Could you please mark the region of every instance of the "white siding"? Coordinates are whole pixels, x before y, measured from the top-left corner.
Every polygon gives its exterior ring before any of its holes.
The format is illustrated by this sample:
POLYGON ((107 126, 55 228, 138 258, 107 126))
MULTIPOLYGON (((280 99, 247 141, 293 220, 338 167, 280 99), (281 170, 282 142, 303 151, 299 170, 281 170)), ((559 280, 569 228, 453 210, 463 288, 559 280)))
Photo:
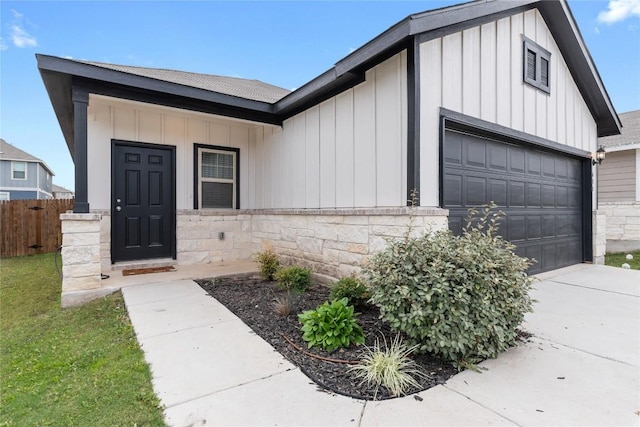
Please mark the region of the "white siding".
MULTIPOLYGON (((174 109, 92 95, 90 99, 88 127, 88 188, 90 209, 110 209, 111 185, 111 143, 112 139, 168 145, 176 147, 176 204, 178 209, 193 209, 193 143, 240 148, 240 206, 244 208, 255 208, 258 196, 250 187, 256 179, 253 156, 258 152, 257 133, 270 132, 274 127, 260 125, 203 114, 195 113, 174 109)), ((279 193, 273 191, 269 196, 273 197, 279 193)), ((264 194, 260 193, 260 204, 264 194)))
POLYGON ((282 187, 282 198, 275 198, 270 205, 259 206, 259 196, 255 207, 288 208, 335 208, 404 206, 406 198, 406 141, 407 109, 406 52, 402 52, 367 71, 364 82, 340 94, 285 121, 281 133, 265 134, 262 153, 257 155, 256 162, 266 162, 271 159, 269 167, 265 167, 262 179, 255 182, 257 194, 269 194, 282 187), (277 163, 277 158, 283 158, 282 162, 277 163))
POLYGON ((426 206, 437 206, 439 202, 438 172, 439 164, 439 107, 445 108, 543 138, 591 152, 595 151, 597 143, 596 124, 583 99, 542 16, 535 9, 425 42, 420 45, 421 153, 421 205, 426 206), (523 83, 523 35, 537 43, 551 53, 550 83, 551 93, 547 94, 523 83))

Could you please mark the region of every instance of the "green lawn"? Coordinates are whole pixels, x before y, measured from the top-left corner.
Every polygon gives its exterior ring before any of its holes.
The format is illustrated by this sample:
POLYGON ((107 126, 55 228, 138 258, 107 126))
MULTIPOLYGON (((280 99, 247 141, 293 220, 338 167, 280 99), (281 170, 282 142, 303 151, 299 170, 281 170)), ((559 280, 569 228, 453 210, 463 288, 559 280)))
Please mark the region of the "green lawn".
POLYGON ((605 264, 610 266, 621 267, 622 264, 625 263, 629 264, 630 268, 636 270, 640 270, 640 251, 630 252, 633 257, 633 260, 626 260, 626 256, 628 253, 624 253, 606 254, 605 259, 605 264))
POLYGON ((0 259, 0 426, 164 426, 162 411, 151 387, 151 374, 135 337, 121 294, 117 293, 77 308, 63 310, 59 308, 61 287, 55 268, 53 254, 0 259))

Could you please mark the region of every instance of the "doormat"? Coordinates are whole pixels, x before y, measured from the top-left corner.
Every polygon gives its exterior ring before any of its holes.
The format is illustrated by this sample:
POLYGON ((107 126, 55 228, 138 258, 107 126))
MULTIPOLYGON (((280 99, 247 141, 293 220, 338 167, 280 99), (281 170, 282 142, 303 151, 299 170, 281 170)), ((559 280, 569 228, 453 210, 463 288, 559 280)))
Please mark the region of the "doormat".
POLYGON ((138 275, 152 273, 157 273, 175 271, 174 266, 167 266, 163 267, 144 268, 134 269, 130 269, 122 270, 122 275, 125 276, 138 275))

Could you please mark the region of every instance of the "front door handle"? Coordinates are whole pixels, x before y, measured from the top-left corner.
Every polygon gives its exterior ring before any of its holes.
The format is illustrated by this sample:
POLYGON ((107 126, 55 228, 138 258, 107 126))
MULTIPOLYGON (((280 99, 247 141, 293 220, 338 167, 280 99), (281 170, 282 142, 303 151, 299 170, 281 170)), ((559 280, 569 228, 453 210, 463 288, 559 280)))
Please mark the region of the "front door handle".
POLYGON ((121 211, 122 208, 120 206, 116 206, 116 211, 119 211, 117 212, 121 211))

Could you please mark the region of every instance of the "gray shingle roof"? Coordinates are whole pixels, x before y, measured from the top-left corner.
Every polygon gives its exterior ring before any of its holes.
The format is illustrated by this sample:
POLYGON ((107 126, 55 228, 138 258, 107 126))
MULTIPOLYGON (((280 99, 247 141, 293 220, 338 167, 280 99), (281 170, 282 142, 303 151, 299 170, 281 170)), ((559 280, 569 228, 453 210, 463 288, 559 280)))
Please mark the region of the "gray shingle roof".
POLYGON ((20 160, 38 162, 42 162, 42 160, 12 145, 8 143, 3 139, 0 139, 0 158, 7 160, 20 160))
POLYGON ((53 172, 44 161, 14 146, 8 143, 4 139, 0 139, 0 159, 5 160, 13 160, 33 162, 37 162, 41 164, 51 175, 55 175, 53 172))
POLYGON ((607 147, 617 147, 635 144, 640 144, 640 110, 636 110, 619 114, 620 119, 623 127, 621 130, 621 134, 607 137, 599 138, 599 143, 607 147))
POLYGON ((55 193, 60 192, 69 193, 73 193, 72 191, 56 184, 52 184, 52 191, 55 193))
POLYGON ((265 83, 258 80, 253 80, 231 77, 196 73, 174 70, 141 67, 104 63, 91 61, 73 60, 77 62, 87 64, 107 69, 154 79, 191 87, 195 87, 209 91, 262 102, 273 103, 290 93, 289 90, 265 83))

